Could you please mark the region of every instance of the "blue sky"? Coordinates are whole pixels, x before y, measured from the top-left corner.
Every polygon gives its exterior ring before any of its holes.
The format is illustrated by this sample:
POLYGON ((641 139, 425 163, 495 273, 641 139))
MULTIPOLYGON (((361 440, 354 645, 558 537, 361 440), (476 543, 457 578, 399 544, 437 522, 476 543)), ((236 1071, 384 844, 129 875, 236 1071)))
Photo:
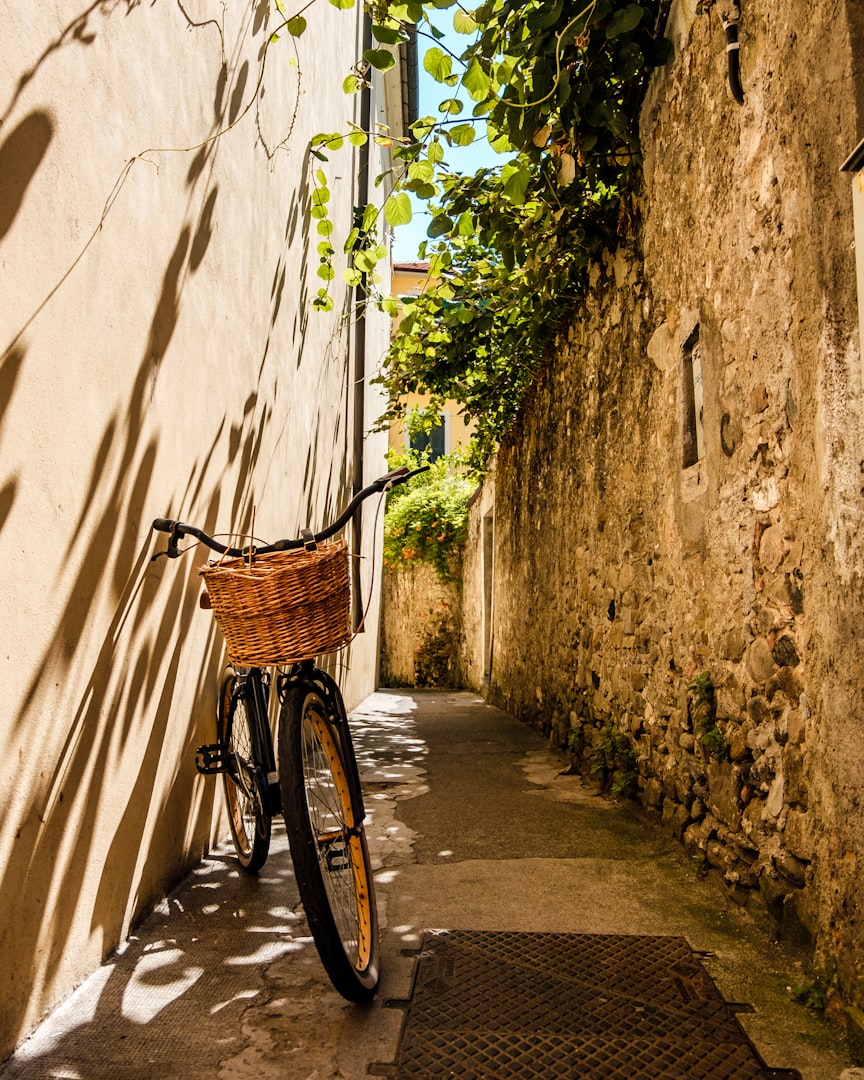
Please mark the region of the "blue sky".
MULTIPOLYGON (((418 37, 419 69, 419 111, 421 116, 440 116, 438 105, 448 97, 456 96, 466 104, 458 119, 459 121, 470 120, 474 104, 462 90, 455 91, 433 79, 423 67, 423 58, 427 49, 437 44, 428 36, 421 33, 418 37)), ((399 263, 418 259, 417 248, 425 237, 430 218, 423 210, 424 205, 414 200, 414 218, 409 224, 394 228, 393 260, 399 263)), ((455 171, 470 175, 486 163, 503 161, 489 147, 485 139, 479 136, 485 132, 481 121, 478 125, 478 137, 467 147, 446 147, 446 162, 455 171)), ((452 10, 443 10, 435 14, 441 17, 436 20, 437 27, 446 33, 440 47, 447 47, 458 56, 470 43, 471 38, 452 29, 452 10)), ((459 66, 454 63, 454 73, 459 66)))

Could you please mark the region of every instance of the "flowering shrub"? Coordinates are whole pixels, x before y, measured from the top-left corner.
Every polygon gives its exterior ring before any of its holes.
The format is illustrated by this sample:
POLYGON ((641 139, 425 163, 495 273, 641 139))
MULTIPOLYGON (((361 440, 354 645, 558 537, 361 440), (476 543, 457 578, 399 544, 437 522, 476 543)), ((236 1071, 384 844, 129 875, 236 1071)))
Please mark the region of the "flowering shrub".
MULTIPOLYGON (((474 482, 461 475, 451 473, 448 459, 442 458, 433 464, 428 471, 416 477, 406 485, 394 488, 388 496, 384 525, 384 564, 392 566, 405 566, 420 561, 432 564, 443 580, 453 580, 457 576, 458 560, 467 534, 468 502, 475 487, 474 482)), ((418 460, 391 459, 391 468, 403 463, 416 466, 418 460)))

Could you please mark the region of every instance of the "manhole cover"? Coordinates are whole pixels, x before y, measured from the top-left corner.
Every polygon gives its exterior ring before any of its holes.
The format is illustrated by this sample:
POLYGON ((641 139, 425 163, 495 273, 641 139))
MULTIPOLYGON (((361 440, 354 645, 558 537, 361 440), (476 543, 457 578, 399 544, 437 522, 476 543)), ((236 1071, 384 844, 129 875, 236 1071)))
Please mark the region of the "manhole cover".
POLYGON ((685 940, 679 937, 546 934, 428 930, 424 935, 396 1064, 369 1068, 371 1072, 406 1080, 457 1076, 463 1080, 519 1080, 523 1078, 593 1078, 605 1080, 801 1080, 798 1071, 767 1069, 735 1018, 735 1007, 725 1001, 685 940))

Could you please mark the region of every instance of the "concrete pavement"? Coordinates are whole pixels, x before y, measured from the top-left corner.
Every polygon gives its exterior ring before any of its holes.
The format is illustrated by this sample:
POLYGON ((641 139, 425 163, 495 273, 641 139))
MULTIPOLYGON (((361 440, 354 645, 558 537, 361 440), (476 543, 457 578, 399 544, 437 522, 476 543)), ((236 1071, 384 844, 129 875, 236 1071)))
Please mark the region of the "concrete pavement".
POLYGON ((563 761, 533 732, 468 692, 380 691, 351 715, 371 820, 368 826, 381 912, 383 973, 380 991, 370 1007, 349 1006, 330 988, 307 933, 281 829, 258 880, 238 872, 229 846, 212 853, 133 935, 124 950, 99 969, 0 1070, 2 1080, 61 1078, 80 1080, 131 1080, 279 1078, 283 1080, 362 1080, 371 1064, 395 1060, 403 1014, 385 1003, 410 996, 414 961, 408 954, 428 928, 606 934, 682 935, 693 949, 713 954, 703 963, 727 1000, 752 1004, 755 1012, 738 1017, 768 1066, 799 1070, 804 1080, 836 1080, 849 1068, 842 1043, 818 1015, 792 1002, 789 988, 806 978, 793 949, 776 941, 687 866, 679 848, 617 805, 594 794, 575 776, 561 775, 563 761))

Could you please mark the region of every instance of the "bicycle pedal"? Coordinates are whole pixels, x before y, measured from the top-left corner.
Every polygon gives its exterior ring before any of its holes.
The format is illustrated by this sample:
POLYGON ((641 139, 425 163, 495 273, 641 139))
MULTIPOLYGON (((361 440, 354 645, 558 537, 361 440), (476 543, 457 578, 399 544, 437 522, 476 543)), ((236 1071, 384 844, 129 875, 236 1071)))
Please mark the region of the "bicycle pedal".
POLYGON ((233 756, 229 750, 228 744, 219 742, 211 744, 206 744, 197 748, 195 760, 196 768, 199 773, 207 775, 230 772, 233 766, 233 756))

